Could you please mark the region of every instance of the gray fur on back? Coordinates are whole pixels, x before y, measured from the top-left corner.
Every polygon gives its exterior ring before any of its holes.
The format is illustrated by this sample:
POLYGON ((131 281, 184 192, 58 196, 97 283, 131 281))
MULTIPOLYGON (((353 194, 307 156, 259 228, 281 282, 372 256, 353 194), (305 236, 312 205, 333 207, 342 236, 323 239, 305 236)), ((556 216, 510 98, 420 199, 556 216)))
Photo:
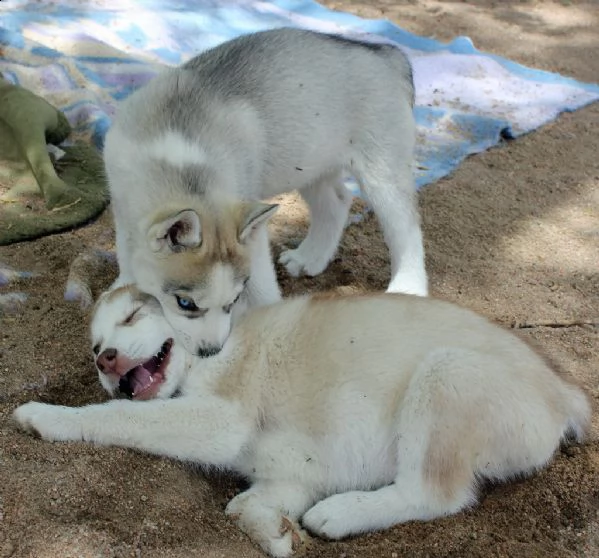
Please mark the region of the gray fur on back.
MULTIPOLYGON (((255 110, 268 121, 268 112, 279 104, 280 95, 292 85, 299 89, 306 88, 306 94, 295 96, 298 105, 318 95, 320 89, 326 96, 331 96, 331 84, 335 84, 338 98, 329 100, 339 103, 341 111, 358 112, 365 96, 376 94, 380 81, 395 80, 397 99, 409 97, 412 107, 414 102, 414 90, 411 66, 404 54, 392 45, 368 43, 342 37, 289 28, 282 28, 242 36, 211 49, 190 60, 179 68, 166 70, 161 78, 153 80, 143 91, 145 98, 121 113, 120 125, 131 134, 146 138, 155 136, 165 129, 177 130, 190 139, 197 137, 198 131, 210 118, 214 101, 224 103, 238 99, 251 103, 255 110), (359 93, 356 97, 348 90, 357 89, 359 93)), ((291 117, 301 116, 304 106, 298 106, 298 111, 289 111, 287 105, 285 113, 291 117)))

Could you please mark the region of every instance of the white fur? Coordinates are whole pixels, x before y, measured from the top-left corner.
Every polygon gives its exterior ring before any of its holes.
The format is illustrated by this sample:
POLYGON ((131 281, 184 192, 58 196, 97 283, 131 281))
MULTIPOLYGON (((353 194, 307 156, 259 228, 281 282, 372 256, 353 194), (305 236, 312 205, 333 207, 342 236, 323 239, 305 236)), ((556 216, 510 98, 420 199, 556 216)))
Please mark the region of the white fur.
POLYGON ((141 150, 146 151, 149 157, 165 160, 175 166, 184 167, 187 165, 203 165, 208 163, 208 158, 206 153, 198 143, 189 141, 179 133, 169 130, 162 135, 152 140, 145 145, 140 146, 141 150))
MULTIPOLYGON (((503 480, 544 467, 568 432, 580 440, 590 420, 590 406, 582 391, 556 374, 521 340, 473 313, 442 301, 397 295, 333 299, 302 297, 249 311, 235 327, 222 351, 215 357, 200 360, 174 344, 165 382, 153 401, 117 401, 80 408, 61 407, 32 402, 18 408, 13 416, 22 427, 39 433, 46 440, 78 440, 129 447, 184 460, 230 468, 247 477, 253 486, 230 501, 226 511, 255 542, 273 556, 288 557, 307 540, 301 525, 316 535, 335 539, 411 520, 427 520, 456 512, 475 502, 477 478, 503 480)), ((139 302, 132 289, 124 289, 116 296, 102 298, 92 323, 93 344, 118 349, 119 353, 151 355, 172 333, 157 304, 148 299, 131 326, 123 323, 139 302)), ((112 392, 116 383, 100 374, 104 386, 112 392)))
MULTIPOLYGON (((180 68, 166 70, 124 102, 106 138, 104 154, 116 227, 116 244, 121 275, 115 286, 133 282, 159 299, 169 321, 173 315, 156 278, 158 266, 167 274, 171 263, 166 254, 156 254, 146 234, 159 215, 161 219, 189 208, 215 210, 236 200, 260 200, 297 189, 309 206, 311 221, 308 234, 298 248, 284 251, 279 258, 292 276, 321 274, 334 256, 348 218, 352 197, 341 181, 344 174, 354 175, 379 219, 390 251, 391 275, 388 291, 427 295, 428 287, 412 167, 415 130, 411 69, 404 55, 396 48, 368 46, 298 29, 280 29, 243 36, 200 55, 180 68), (198 173, 191 183, 162 168, 168 163, 180 171, 194 169, 198 173)), ((281 299, 266 234, 257 234, 248 289, 250 305, 270 304, 281 299)), ((185 332, 199 343, 204 342, 190 321, 185 332)))

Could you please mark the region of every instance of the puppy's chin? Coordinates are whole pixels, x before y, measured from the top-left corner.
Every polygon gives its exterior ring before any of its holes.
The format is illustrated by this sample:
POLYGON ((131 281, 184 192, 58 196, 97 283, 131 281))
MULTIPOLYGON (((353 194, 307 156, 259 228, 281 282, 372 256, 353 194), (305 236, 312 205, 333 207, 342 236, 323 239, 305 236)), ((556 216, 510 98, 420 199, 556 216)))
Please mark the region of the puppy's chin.
POLYGON ((111 398, 119 398, 123 395, 119 393, 119 389, 118 378, 112 379, 102 372, 98 370, 98 376, 100 383, 103 388, 108 394, 111 398))

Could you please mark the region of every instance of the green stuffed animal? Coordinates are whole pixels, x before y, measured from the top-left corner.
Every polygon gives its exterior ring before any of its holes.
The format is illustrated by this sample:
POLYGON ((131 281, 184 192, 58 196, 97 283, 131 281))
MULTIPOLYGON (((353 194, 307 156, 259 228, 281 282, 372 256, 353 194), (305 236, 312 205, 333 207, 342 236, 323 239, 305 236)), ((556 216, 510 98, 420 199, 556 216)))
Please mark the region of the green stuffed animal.
POLYGON ((63 114, 45 100, 24 88, 11 84, 0 78, 0 245, 39 237, 48 234, 65 230, 84 223, 101 213, 108 203, 108 199, 101 155, 92 146, 81 143, 68 147, 63 147, 64 154, 58 161, 51 157, 47 144, 58 145, 68 137, 71 127, 63 114))

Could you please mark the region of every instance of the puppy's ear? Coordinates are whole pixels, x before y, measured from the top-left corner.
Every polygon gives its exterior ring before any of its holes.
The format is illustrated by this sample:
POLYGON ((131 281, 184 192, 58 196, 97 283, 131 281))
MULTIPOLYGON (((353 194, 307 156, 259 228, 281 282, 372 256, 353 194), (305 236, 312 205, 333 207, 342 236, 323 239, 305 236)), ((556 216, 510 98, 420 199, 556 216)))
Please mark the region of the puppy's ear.
POLYGON ((243 243, 247 241, 258 227, 270 219, 278 209, 278 204, 266 204, 257 202, 243 204, 241 215, 238 236, 240 242, 243 243))
POLYGON ((173 252, 183 250, 181 249, 199 247, 202 241, 201 232, 201 227, 199 215, 193 209, 186 209, 151 226, 148 232, 148 239, 150 246, 153 251, 160 251, 166 248, 173 252))

